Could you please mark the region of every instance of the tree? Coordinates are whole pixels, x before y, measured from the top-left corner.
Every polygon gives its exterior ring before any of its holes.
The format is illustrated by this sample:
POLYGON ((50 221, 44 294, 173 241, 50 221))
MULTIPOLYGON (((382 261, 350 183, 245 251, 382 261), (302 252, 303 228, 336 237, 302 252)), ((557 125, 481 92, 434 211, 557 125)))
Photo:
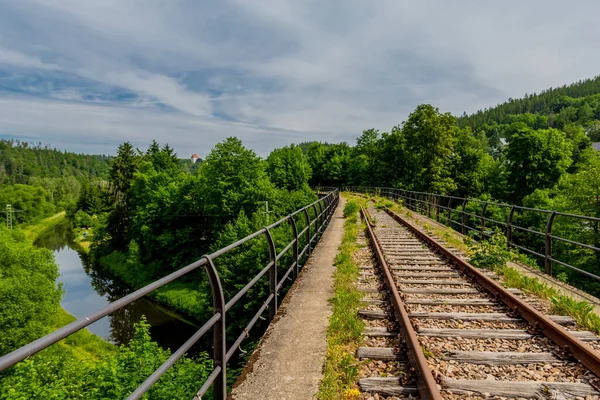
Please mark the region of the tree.
POLYGON ((140 157, 134 150, 132 146, 129 142, 125 142, 118 147, 117 155, 112 161, 109 173, 115 206, 109 216, 107 226, 107 233, 110 238, 112 246, 118 249, 125 249, 129 241, 130 215, 131 207, 129 203, 129 195, 134 176, 139 166, 140 157))
POLYGON ((112 161, 109 173, 110 181, 119 202, 126 204, 127 200, 126 197, 130 188, 139 163, 139 156, 133 148, 130 142, 125 142, 118 147, 117 156, 112 161))
POLYGON ((319 142, 312 142, 309 146, 307 151, 307 155, 308 161, 312 171, 311 185, 319 185, 323 184, 325 179, 324 175, 323 166, 326 162, 325 155, 326 146, 319 142))
POLYGON ((299 146, 292 144, 292 145, 273 150, 266 160, 267 164, 266 170, 269 175, 271 182, 280 188, 284 188, 288 190, 296 190, 308 184, 311 174, 311 169, 307 159, 299 146))
POLYGON ((381 182, 381 174, 382 168, 380 156, 381 154, 381 146, 382 140, 379 136, 379 131, 374 129, 364 130, 361 136, 357 140, 357 144, 352 150, 352 155, 349 161, 349 183, 361 185, 379 185, 381 182))
POLYGON ((406 178, 409 187, 415 190, 444 194, 449 193, 456 189, 456 185, 451 176, 452 171, 450 157, 454 150, 454 137, 458 128, 455 117, 447 113, 441 114, 437 108, 427 104, 423 104, 417 107, 414 112, 410 114, 408 119, 403 125, 403 133, 406 138, 406 147, 407 167, 410 173, 406 178))
POLYGON ((19 223, 31 223, 36 222, 54 213, 55 209, 54 205, 51 203, 49 194, 43 188, 20 184, 16 184, 0 188, 0 206, 3 210, 6 204, 11 204, 14 209, 21 211, 14 214, 16 219, 19 223))
POLYGON ((44 335, 48 331, 48 327, 58 309, 62 292, 55 282, 59 275, 57 267, 49 250, 36 248, 28 242, 20 232, 12 231, 0 226, 0 305, 0 355, 3 355, 44 335))
POLYGON ((485 137, 476 138, 468 127, 457 131, 456 136, 454 150, 452 157, 452 177, 457 186, 456 194, 463 197, 470 196, 478 196, 484 193, 486 188, 485 185, 491 168, 494 162, 491 156, 486 152, 487 144, 485 137))
POLYGON ((245 148, 239 139, 231 137, 216 145, 209 154, 201 168, 201 173, 204 180, 207 199, 207 212, 225 217, 225 223, 234 217, 242 210, 251 215, 257 208, 262 206, 262 201, 268 201, 273 195, 274 189, 265 170, 265 163, 258 157, 254 151, 245 148))
POLYGON ((510 140, 506 156, 508 162, 509 180, 511 187, 511 199, 518 203, 527 195, 538 189, 548 188, 557 183, 560 177, 564 174, 571 163, 572 145, 567 139, 565 133, 556 129, 536 130, 526 127, 520 127, 518 133, 514 134, 510 140))

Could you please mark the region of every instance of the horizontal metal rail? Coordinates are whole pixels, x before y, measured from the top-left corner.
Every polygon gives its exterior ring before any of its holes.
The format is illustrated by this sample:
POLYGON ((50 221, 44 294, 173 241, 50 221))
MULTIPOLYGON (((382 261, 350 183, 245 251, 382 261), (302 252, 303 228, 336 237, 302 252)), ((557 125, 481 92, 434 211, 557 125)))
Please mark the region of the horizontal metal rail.
MULTIPOLYGON (((343 187, 344 190, 387 197, 395 201, 401 201, 405 207, 424 214, 457 230, 464 234, 471 232, 476 232, 480 238, 491 237, 492 230, 485 226, 486 222, 500 225, 507 241, 508 246, 537 257, 543 265, 544 272, 549 275, 553 275, 553 264, 559 265, 572 271, 600 281, 600 274, 585 270, 558 259, 560 256, 553 255, 553 243, 558 242, 565 243, 580 249, 590 250, 596 253, 595 266, 588 268, 594 271, 600 271, 600 218, 575 214, 488 201, 477 199, 406 190, 402 189, 385 187, 343 187), (565 238, 552 233, 556 218, 564 218, 581 225, 580 230, 589 230, 594 232, 596 236, 595 243, 582 243, 572 238, 565 238), (521 226, 516 220, 531 215, 539 215, 541 221, 545 222, 545 230, 536 230, 534 226, 521 226), (528 238, 528 233, 544 239, 543 253, 536 247, 532 249, 523 244, 524 239, 528 238), (490 207, 506 215, 506 221, 500 221, 490 217, 490 207), (466 208, 473 203, 476 211, 466 208), (453 219, 453 216, 459 216, 460 220, 453 219)), ((563 256, 569 253, 564 251, 563 256)))
POLYGON ((275 316, 279 301, 279 291, 293 272, 293 281, 298 275, 303 258, 309 255, 330 221, 339 202, 339 191, 334 187, 317 201, 286 216, 274 223, 200 259, 102 308, 86 317, 77 320, 0 358, 0 372, 29 357, 106 316, 124 307, 175 280, 201 267, 205 269, 210 284, 212 300, 212 317, 189 339, 179 348, 130 395, 127 399, 139 399, 199 340, 210 330, 213 329, 213 370, 194 397, 198 400, 213 385, 214 399, 225 400, 227 396, 227 363, 248 336, 250 331, 268 307, 270 320, 275 316), (240 290, 227 303, 225 298, 220 277, 214 262, 217 258, 253 240, 262 237, 266 239, 269 255, 269 262, 240 290), (269 291, 262 304, 241 333, 228 349, 226 340, 227 322, 227 312, 242 299, 257 282, 267 274, 269 275, 269 291), (289 224, 292 228, 293 237, 278 254, 271 231, 289 224), (282 279, 277 281, 278 263, 286 252, 293 251, 291 262, 282 279), (304 219, 303 228, 299 233, 297 224, 300 219, 304 219), (302 239, 306 244, 299 250, 299 244, 302 239))
POLYGON ((571 355, 598 376, 600 376, 600 354, 580 339, 570 334, 566 329, 555 322, 523 300, 503 287, 485 274, 458 256, 424 232, 417 226, 391 210, 386 209, 387 214, 406 227, 414 234, 426 242, 434 249, 472 278, 487 291, 503 302, 509 308, 517 312, 534 327, 560 347, 566 354, 571 355))
POLYGON ((421 399, 426 400, 442 400, 441 394, 421 348, 417 335, 413 327, 404 303, 396 286, 391 270, 386 261, 380 244, 372 228, 370 214, 361 206, 361 212, 366 222, 368 236, 377 260, 384 274, 386 285, 391 294, 390 298, 400 330, 402 338, 406 344, 409 360, 417 375, 417 386, 421 399))

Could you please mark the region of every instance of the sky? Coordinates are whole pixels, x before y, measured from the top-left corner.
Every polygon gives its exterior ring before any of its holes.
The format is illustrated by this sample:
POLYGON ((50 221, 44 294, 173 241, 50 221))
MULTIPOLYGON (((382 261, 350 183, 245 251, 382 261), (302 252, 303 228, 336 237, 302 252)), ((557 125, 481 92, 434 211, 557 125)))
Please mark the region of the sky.
POLYGON ((118 144, 128 140, 144 150, 152 139, 172 145, 181 157, 205 156, 216 143, 232 135, 264 157, 274 148, 304 141, 354 142, 363 130, 374 127, 384 132, 401 123, 418 104, 428 103, 453 114, 468 113, 531 93, 599 75, 600 3, 596 0, 570 2, 547 0, 464 1, 342 0, 319 1, 281 0, 0 0, 0 138, 15 138, 79 152, 113 154, 118 144))

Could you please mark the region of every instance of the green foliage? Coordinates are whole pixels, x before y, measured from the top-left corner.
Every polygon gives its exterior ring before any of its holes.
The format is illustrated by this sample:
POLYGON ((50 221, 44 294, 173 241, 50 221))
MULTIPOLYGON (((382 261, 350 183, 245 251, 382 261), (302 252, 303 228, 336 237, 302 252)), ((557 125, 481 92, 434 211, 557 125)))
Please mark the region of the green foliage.
POLYGON ((0 184, 27 184, 44 187, 58 201, 69 201, 63 197, 66 193, 76 193, 76 190, 66 189, 60 186, 76 185, 69 177, 74 177, 78 180, 91 180, 99 178, 104 179, 108 176, 108 168, 110 157, 101 155, 90 155, 78 154, 52 149, 47 146, 12 140, 0 140, 0 184))
POLYGON ((80 209, 75 214, 73 219, 73 223, 75 227, 84 228, 88 228, 92 226, 93 222, 93 217, 84 211, 80 209))
POLYGON ((8 230, 0 225, 0 302, 2 306, 0 310, 0 355, 3 355, 45 334, 53 316, 58 308, 62 292, 55 282, 59 274, 58 269, 49 250, 34 248, 20 232, 8 230))
POLYGON ((357 214, 360 209, 360 205, 355 201, 353 200, 349 200, 344 207, 343 213, 345 218, 348 218, 357 214))
POLYGON ((454 191, 456 187, 451 175, 450 157, 454 148, 454 138, 458 130, 455 118, 448 113, 442 114, 435 108, 430 105, 419 105, 413 113, 409 115, 408 119, 403 125, 402 131, 406 138, 407 169, 413 172, 405 177, 408 186, 417 190, 444 194, 454 191))
MULTIPOLYGON (((54 346, 18 364, 0 376, 0 398, 7 399, 40 398, 81 398, 92 399, 125 398, 170 356, 170 352, 162 349, 154 342, 150 340, 149 325, 143 320, 136 324, 135 334, 128 346, 122 346, 116 351, 106 355, 96 362, 82 361, 71 350, 54 346)), ((199 383, 206 379, 212 367, 212 363, 204 352, 193 361, 184 357, 177 362, 149 391, 146 398, 157 399, 190 398, 196 393, 199 383)))
POLYGON ((222 142, 217 144, 209 154, 201 168, 201 172, 206 183, 204 188, 207 192, 206 197, 209 205, 207 211, 217 214, 236 215, 242 210, 251 215, 259 206, 261 201, 268 200, 275 188, 269 180, 264 163, 253 151, 245 148, 240 140, 236 138, 229 138, 222 142))
POLYGON ((495 271, 499 270, 505 267, 507 262, 513 257, 507 247, 507 242, 505 236, 499 233, 496 233, 488 240, 477 243, 470 241, 470 252, 472 255, 470 259, 470 263, 479 268, 488 268, 495 271))
POLYGON ((558 182, 560 178, 571 164, 572 146, 571 142, 567 140, 565 133, 556 129, 540 130, 535 131, 523 126, 511 138, 506 157, 509 164, 509 181, 512 186, 512 197, 514 201, 518 201, 536 189, 542 189, 551 187, 558 182))
POLYGON ((268 157, 266 161, 267 165, 266 169, 270 179, 273 184, 280 188, 284 188, 288 190, 296 190, 307 185, 312 173, 310 166, 300 147, 292 144, 292 145, 273 150, 268 157))
POLYGON ((43 188, 20 184, 6 186, 0 189, 0 206, 4 212, 6 204, 11 204, 13 209, 20 211, 13 214, 18 223, 33 223, 39 221, 43 218, 55 213, 55 206, 51 203, 49 194, 43 188))
POLYGON ((461 126, 470 126, 476 130, 487 125, 509 123, 516 122, 516 117, 526 116, 531 126, 537 129, 555 126, 560 127, 571 122, 577 122, 583 124, 589 123, 592 118, 599 119, 600 115, 600 76, 594 78, 555 88, 551 88, 538 94, 527 94, 521 99, 510 99, 505 103, 495 107, 479 111, 469 116, 465 115, 458 119, 461 126))
POLYGON ((311 184, 316 186, 325 185, 340 185, 348 182, 348 168, 351 157, 351 149, 346 143, 342 143, 333 145, 323 144, 319 142, 313 142, 309 147, 307 153, 308 161, 312 171, 312 175, 311 184))

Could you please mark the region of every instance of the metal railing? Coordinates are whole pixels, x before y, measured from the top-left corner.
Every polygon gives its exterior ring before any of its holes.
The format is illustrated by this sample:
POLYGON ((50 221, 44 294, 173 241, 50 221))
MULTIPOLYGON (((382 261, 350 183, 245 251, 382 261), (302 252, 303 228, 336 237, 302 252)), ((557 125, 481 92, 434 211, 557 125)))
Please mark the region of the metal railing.
POLYGON ((553 245, 574 246, 569 249, 562 249, 561 255, 587 252, 587 259, 593 260, 596 271, 600 272, 600 218, 526 207, 476 199, 384 187, 365 187, 349 186, 341 188, 343 190, 382 196, 396 201, 400 199, 407 208, 432 218, 466 235, 471 231, 481 239, 493 237, 495 227, 504 233, 508 247, 517 249, 540 260, 546 274, 552 275, 554 263, 600 282, 600 275, 577 267, 554 257, 553 245), (570 232, 574 235, 584 233, 597 239, 590 243, 582 243, 553 233, 557 219, 570 220, 563 225, 571 224, 570 232))
POLYGON ((227 364, 245 339, 249 337, 249 332, 268 307, 270 320, 275 316, 279 302, 279 291, 288 280, 295 280, 302 266, 302 260, 309 255, 331 219, 339 200, 339 191, 335 189, 315 202, 302 208, 272 224, 230 245, 203 257, 196 261, 112 303, 88 316, 75 321, 0 358, 0 372, 76 332, 102 318, 165 285, 203 266, 206 271, 210 285, 212 297, 212 317, 189 339, 178 349, 131 394, 127 399, 139 399, 166 373, 190 348, 212 328, 213 332, 213 371, 195 395, 194 399, 200 399, 212 385, 215 399, 224 400, 227 396, 227 364), (265 238, 268 246, 269 262, 240 290, 227 302, 225 298, 222 283, 215 266, 215 259, 257 238, 265 238), (241 333, 231 345, 227 348, 226 330, 227 326, 226 319, 227 312, 267 273, 269 282, 268 294, 261 306, 241 333), (291 226, 293 237, 278 254, 272 231, 287 224, 291 226), (292 262, 278 281, 278 265, 283 255, 292 250, 292 262), (299 231, 298 226, 302 219, 304 228, 299 231), (306 244, 300 249, 301 241, 306 244))

